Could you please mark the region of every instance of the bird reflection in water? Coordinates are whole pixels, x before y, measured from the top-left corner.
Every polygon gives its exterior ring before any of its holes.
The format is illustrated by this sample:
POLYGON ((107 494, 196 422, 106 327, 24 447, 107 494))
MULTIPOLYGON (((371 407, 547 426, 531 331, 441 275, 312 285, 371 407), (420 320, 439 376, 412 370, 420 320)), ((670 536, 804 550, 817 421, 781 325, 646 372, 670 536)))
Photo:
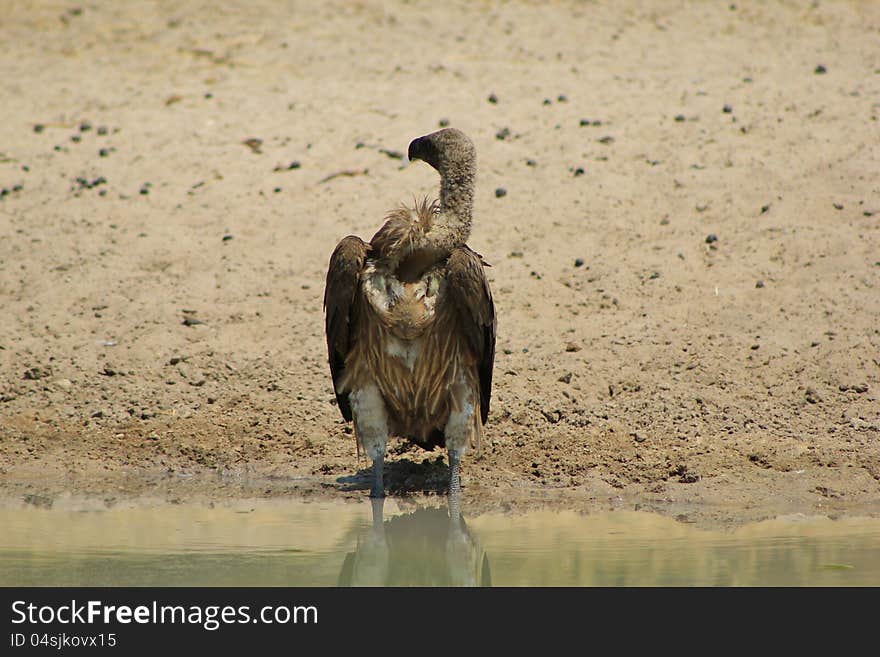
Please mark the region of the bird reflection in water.
POLYGON ((462 587, 491 586, 491 581, 488 557, 468 528, 458 509, 458 500, 453 500, 448 508, 420 508, 414 512, 395 516, 386 521, 384 517, 384 498, 370 498, 373 521, 371 527, 360 536, 356 550, 346 556, 338 582, 340 586, 458 586, 462 587))

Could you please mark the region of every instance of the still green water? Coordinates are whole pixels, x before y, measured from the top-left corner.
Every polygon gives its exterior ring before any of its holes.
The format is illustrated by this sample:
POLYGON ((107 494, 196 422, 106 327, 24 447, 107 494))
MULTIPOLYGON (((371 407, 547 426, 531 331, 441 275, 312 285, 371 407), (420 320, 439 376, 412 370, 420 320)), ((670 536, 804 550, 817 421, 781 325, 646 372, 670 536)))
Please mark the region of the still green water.
POLYGON ((725 530, 705 530, 651 513, 620 511, 590 515, 567 512, 538 512, 522 515, 486 515, 451 524, 446 508, 402 507, 389 499, 382 510, 368 502, 340 504, 264 500, 211 506, 192 504, 100 508, 76 507, 43 509, 26 506, 0 508, 0 586, 197 586, 476 585, 517 586, 752 586, 757 585, 880 586, 880 518, 833 519, 791 516, 725 530))

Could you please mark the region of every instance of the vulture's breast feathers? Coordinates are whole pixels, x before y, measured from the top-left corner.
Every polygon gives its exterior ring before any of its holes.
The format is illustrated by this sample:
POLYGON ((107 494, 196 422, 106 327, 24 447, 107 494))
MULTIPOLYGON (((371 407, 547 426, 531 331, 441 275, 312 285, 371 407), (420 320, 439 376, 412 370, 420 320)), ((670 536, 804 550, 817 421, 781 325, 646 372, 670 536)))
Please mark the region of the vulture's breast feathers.
POLYGON ((437 204, 423 200, 412 208, 402 206, 388 215, 384 224, 371 241, 372 255, 367 261, 361 277, 363 294, 385 328, 398 338, 412 340, 419 338, 434 324, 438 311, 441 307, 445 284, 445 261, 449 254, 438 251, 431 246, 430 233, 438 208, 437 204))
POLYGON ((442 265, 434 265, 415 280, 401 280, 395 272, 389 271, 378 263, 368 260, 362 275, 362 288, 365 297, 383 326, 395 336, 404 340, 414 340, 420 337, 434 325, 437 316, 438 306, 442 304, 446 284, 442 265))

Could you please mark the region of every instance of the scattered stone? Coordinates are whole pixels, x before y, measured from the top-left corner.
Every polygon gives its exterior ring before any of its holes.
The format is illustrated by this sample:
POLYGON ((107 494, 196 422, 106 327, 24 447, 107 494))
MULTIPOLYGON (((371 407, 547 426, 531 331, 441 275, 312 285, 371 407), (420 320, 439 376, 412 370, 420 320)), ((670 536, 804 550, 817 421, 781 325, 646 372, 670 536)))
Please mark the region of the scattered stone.
POLYGON ((89 121, 85 121, 80 124, 79 129, 82 132, 86 132, 91 130, 92 129, 92 125, 89 121))
POLYGON ((526 161, 526 165, 530 167, 534 167, 537 166, 537 162, 533 159, 527 159, 526 161))
POLYGON ((816 66, 813 73, 819 75, 827 73, 827 67, 821 64, 816 66))
POLYGON ((380 148, 379 152, 387 156, 392 159, 403 159, 404 156, 402 152, 395 150, 380 148))
POLYGON ((301 163, 295 160, 286 165, 287 166, 281 165, 276 165, 273 169, 274 172, 280 172, 298 169, 301 167, 301 163))
POLYGON ((559 102, 567 102, 567 96, 563 94, 559 94, 561 95, 558 95, 557 100, 559 102))
POLYGON ((719 240, 718 239, 717 235, 713 234, 709 234, 705 239, 706 244, 711 244, 716 242, 719 240))
POLYGON ((599 139, 598 142, 604 145, 609 145, 615 141, 614 137, 607 135, 599 139))
POLYGON ((758 280, 755 285, 756 288, 764 288, 765 286, 765 284, 763 280, 758 280))
POLYGON ((585 169, 582 167, 577 167, 574 171, 574 176, 576 177, 581 176, 585 174, 585 169))
POLYGON ((560 377, 559 376, 558 381, 566 384, 570 384, 572 377, 573 376, 571 372, 567 372, 560 377))
POLYGON ((223 235, 222 240, 224 242, 230 241, 230 240, 234 239, 234 236, 230 234, 225 234, 227 235, 223 235))
POLYGON ((262 154, 261 148, 264 140, 257 138, 248 138, 241 143, 246 146, 255 154, 262 154))
POLYGON ((812 387, 808 387, 805 392, 805 400, 811 404, 816 404, 821 402, 822 398, 816 390, 812 387))
POLYGON ((46 127, 42 124, 37 123, 33 127, 33 131, 38 134, 44 132, 45 128, 46 127))
POLYGON ((108 133, 108 128, 105 126, 99 126, 96 131, 99 136, 106 136, 108 133))
POLYGON ((103 410, 97 410, 93 412, 92 412, 90 416, 90 417, 95 418, 100 418, 104 417, 104 413, 103 410))
POLYGON ((677 122, 683 122, 687 119, 686 118, 683 114, 679 114, 674 117, 674 121, 677 122))
POLYGON ((192 326, 204 324, 203 321, 193 316, 186 316, 181 323, 185 326, 192 326))
POLYGON ((768 204, 761 206, 760 213, 764 214, 770 210, 771 204, 768 204))
POLYGON ((637 443, 641 443, 645 441, 646 437, 641 434, 637 432, 631 432, 630 435, 634 440, 637 443))
POLYGON ((445 118, 441 118, 438 122, 439 127, 443 128, 444 127, 448 127, 450 123, 449 119, 445 118))
POLYGON ((495 193, 496 198, 500 198, 506 196, 507 192, 505 188, 499 187, 500 188, 496 188, 495 193))
POLYGON ((576 258, 574 262, 574 267, 582 267, 585 263, 584 259, 582 258, 576 258))
POLYGON ((498 99, 496 95, 497 94, 491 93, 488 97, 488 102, 492 104, 496 104, 498 103, 498 99))
POLYGON ((544 106, 548 106, 552 104, 552 102, 549 98, 545 98, 542 103, 544 106))
POLYGON ((732 113, 733 109, 731 105, 727 104, 725 104, 722 109, 723 113, 729 114, 732 113))
POLYGON ((509 128, 505 127, 497 132, 495 136, 497 140, 504 140, 508 138, 511 134, 509 128))
POLYGON ((565 351, 571 353, 577 352, 581 351, 582 347, 574 342, 567 342, 565 346, 565 351))
POLYGON ((113 366, 109 364, 105 364, 103 368, 100 372, 102 375, 110 377, 116 376, 118 373, 113 367, 113 366))
POLYGON ((47 367, 36 366, 28 369, 24 372, 23 378, 26 380, 38 380, 46 378, 51 375, 51 370, 47 367))
POLYGON ((758 344, 754 344, 749 348, 752 350, 758 350, 760 347, 760 345, 758 344))

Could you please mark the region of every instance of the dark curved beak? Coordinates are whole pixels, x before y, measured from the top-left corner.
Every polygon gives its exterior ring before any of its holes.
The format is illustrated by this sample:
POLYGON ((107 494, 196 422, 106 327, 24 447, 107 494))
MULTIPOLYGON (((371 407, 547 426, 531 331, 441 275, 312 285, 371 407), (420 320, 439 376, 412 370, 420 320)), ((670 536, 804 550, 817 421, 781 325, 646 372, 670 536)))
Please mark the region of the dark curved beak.
POLYGON ((413 161, 419 159, 423 159, 423 154, 425 137, 419 137, 410 142, 408 149, 408 160, 413 161))

